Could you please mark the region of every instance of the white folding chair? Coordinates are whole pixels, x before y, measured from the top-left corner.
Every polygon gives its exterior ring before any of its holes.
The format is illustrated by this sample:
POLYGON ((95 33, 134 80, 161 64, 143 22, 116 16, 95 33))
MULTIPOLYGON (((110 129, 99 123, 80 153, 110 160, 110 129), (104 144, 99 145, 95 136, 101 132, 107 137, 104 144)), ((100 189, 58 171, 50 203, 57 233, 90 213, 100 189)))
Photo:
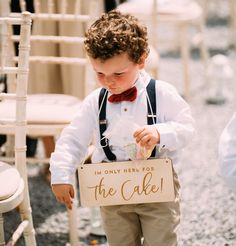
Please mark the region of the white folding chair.
MULTIPOLYGON (((39 78, 43 81, 47 76, 44 69, 53 66, 60 66, 60 70, 55 73, 48 82, 52 87, 56 85, 57 75, 67 70, 68 81, 77 78, 80 84, 78 88, 83 91, 84 96, 88 94, 89 86, 94 83, 87 60, 83 47, 84 34, 87 26, 93 19, 94 12, 92 12, 96 5, 96 0, 89 1, 88 14, 80 14, 80 0, 65 0, 58 2, 59 9, 54 6, 55 1, 51 0, 46 2, 36 0, 34 2, 35 13, 32 14, 33 24, 33 28, 31 38, 32 51, 30 55, 30 67, 34 72, 29 79, 31 84, 40 82, 39 78), (50 25, 51 23, 56 24, 57 28, 66 29, 70 26, 79 26, 80 33, 68 34, 61 35, 60 33, 55 33, 55 29, 51 34, 40 31, 40 27, 50 25), (56 49, 62 51, 60 55, 49 51, 56 49), (41 7, 40 2, 43 2, 46 6, 41 7), (70 47, 74 47, 72 53, 70 47), (44 52, 47 48, 49 52, 44 52), (73 3, 72 9, 70 3, 73 3), (70 12, 67 11, 70 6, 70 12)), ((29 103, 27 109, 27 117, 28 123, 27 130, 27 134, 33 137, 52 140, 57 138, 61 131, 72 119, 77 109, 80 105, 81 101, 78 97, 67 94, 49 93, 29 93, 28 97, 29 103)), ((39 161, 48 163, 48 158, 54 147, 52 146, 45 149, 46 153, 46 158, 39 161)), ((38 158, 31 159, 27 158, 29 162, 39 163, 38 158)), ((22 10, 25 10, 25 0, 20 0, 22 10)), ((18 16, 20 13, 10 13, 10 16, 18 16)))
POLYGON ((204 17, 205 21, 206 21, 208 16, 209 6, 211 3, 215 3, 213 4, 218 7, 220 3, 223 4, 221 3, 225 4, 227 2, 229 9, 230 21, 232 37, 232 42, 234 46, 235 50, 236 48, 236 1, 234 0, 221 1, 221 2, 214 0, 215 1, 209 0, 198 0, 201 5, 203 9, 204 17))
MULTIPOLYGON (((36 245, 35 234, 33 225, 28 187, 26 163, 26 107, 29 64, 30 36, 31 22, 30 12, 23 12, 20 18, 6 17, 0 17, 1 39, 1 63, 0 68, 1 74, 7 75, 7 79, 14 78, 12 87, 15 87, 15 91, 11 93, 0 93, 0 105, 4 105, 7 101, 15 109, 10 118, 5 118, 4 115, 0 114, 0 134, 10 134, 14 136, 14 165, 11 165, 4 162, 0 161, 0 245, 5 245, 4 232, 3 214, 12 210, 18 207, 20 212, 21 222, 14 232, 7 245, 14 245, 23 233, 25 240, 25 244, 28 246, 32 246, 36 245), (8 59, 9 54, 10 40, 13 25, 20 25, 18 62, 12 62, 12 60, 8 59)), ((9 110, 9 107, 4 110, 9 110)))
MULTIPOLYGON (((159 77, 159 54, 157 36, 158 25, 157 14, 157 9, 155 0, 153 3, 154 5, 150 9, 148 14, 147 14, 142 10, 143 6, 140 6, 140 8, 137 12, 138 5, 133 9, 130 12, 130 8, 126 9, 126 5, 133 4, 131 3, 126 3, 126 1, 119 1, 121 2, 125 2, 119 5, 118 5, 117 9, 121 11, 121 12, 128 13, 132 14, 142 21, 143 23, 147 25, 148 29, 149 49, 149 54, 147 58, 145 68, 150 74, 153 78, 158 79, 159 77)), ((145 0, 142 5, 146 4, 145 0)))
MULTIPOLYGON (((31 65, 39 65, 41 66, 35 69, 36 73, 32 76, 42 76, 41 65, 48 66, 55 65, 59 65, 68 68, 71 66, 73 71, 69 72, 70 77, 72 73, 82 78, 81 88, 84 88, 84 95, 88 94, 87 85, 91 84, 92 77, 83 46, 84 35, 87 26, 93 19, 96 12, 96 6, 101 1, 92 0, 87 4, 88 14, 80 14, 80 0, 67 0, 57 1, 60 9, 56 9, 54 0, 44 1, 34 0, 35 13, 31 14, 33 21, 33 28, 30 40, 32 46, 39 44, 45 46, 53 47, 63 49, 63 55, 59 54, 53 55, 49 53, 44 54, 38 53, 36 48, 33 53, 31 52, 29 59, 31 65), (80 33, 75 33, 76 36, 66 35, 60 35, 54 32, 53 34, 38 33, 38 23, 45 25, 52 23, 57 23, 59 27, 65 29, 70 25, 79 25, 82 30, 80 33), (69 46, 73 46, 75 51, 68 55, 69 46), (40 4, 41 2, 45 4, 46 10, 40 4), (70 12, 67 11, 70 6, 70 12), (78 73, 79 66, 81 69, 78 73), (72 2, 74 5, 68 4, 72 2)), ((26 132, 28 136, 32 136, 38 138, 51 138, 56 139, 59 135, 64 127, 69 124, 81 102, 79 98, 71 95, 50 93, 45 94, 42 93, 38 94, 28 94, 27 115, 27 127, 26 132)), ((77 201, 74 202, 73 209, 68 211, 69 221, 69 229, 70 245, 79 246, 79 241, 78 232, 76 224, 76 211, 77 201)), ((48 163, 48 158, 41 159, 35 158, 27 158, 27 162, 38 163, 48 163)), ((10 110, 5 111, 6 107, 11 108, 10 104, 2 106, 2 108, 0 103, 0 115, 6 115, 10 114, 10 110)), ((26 4, 24 0, 20 0, 22 11, 25 10, 26 4)), ((18 17, 20 13, 10 13, 10 16, 18 17)), ((12 40, 18 42, 18 37, 13 35, 12 40)), ((49 149, 47 158, 54 149, 49 149)), ((8 157, 4 159, 12 159, 8 157)))
POLYGON ((235 0, 231 0, 231 22, 233 37, 233 43, 235 50, 236 48, 236 2, 235 0))
MULTIPOLYGON (((178 29, 178 34, 179 44, 178 44, 180 48, 183 66, 184 90, 184 95, 186 99, 190 97, 190 74, 189 69, 190 65, 189 52, 190 52, 189 47, 188 28, 195 26, 199 34, 199 41, 204 68, 206 68, 208 57, 208 53, 206 48, 204 44, 203 31, 203 27, 204 21, 202 8, 195 1, 189 0, 174 0, 176 1, 168 0, 144 0, 146 1, 138 0, 131 0, 126 2, 119 5, 117 9, 123 12, 129 13, 134 15, 142 19, 146 19, 153 20, 158 22, 158 28, 164 24, 173 25, 178 29), (153 13, 156 13, 156 18, 153 18, 153 13), (152 10, 156 8, 156 11, 152 10)), ((155 37, 157 44, 161 38, 155 37)), ((152 31, 151 35, 155 35, 155 30, 150 30, 152 31)), ((160 48, 160 45, 157 46, 160 48)))

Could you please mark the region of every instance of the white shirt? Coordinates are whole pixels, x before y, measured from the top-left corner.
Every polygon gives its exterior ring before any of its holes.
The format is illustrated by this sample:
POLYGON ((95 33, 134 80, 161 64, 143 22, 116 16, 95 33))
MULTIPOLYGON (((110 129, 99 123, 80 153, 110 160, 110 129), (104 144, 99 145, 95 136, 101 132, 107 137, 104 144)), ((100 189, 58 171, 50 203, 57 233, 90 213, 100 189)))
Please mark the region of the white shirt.
POLYGON ((219 144, 219 162, 220 172, 223 178, 229 187, 236 193, 236 112, 235 112, 231 119, 224 129, 220 137, 219 144))
MULTIPOLYGON (((98 101, 100 88, 94 91, 86 97, 72 122, 63 130, 59 139, 58 139, 54 153, 52 153, 50 161, 51 181, 52 184, 67 183, 72 183, 77 166, 81 163, 86 155, 88 146, 95 135, 95 150, 92 157, 92 163, 98 163, 104 161, 108 161, 100 144, 100 136, 98 114, 98 101)), ((155 125, 160 135, 160 142, 159 146, 163 149, 157 155, 158 158, 163 156, 171 158, 175 164, 178 158, 177 152, 183 148, 187 142, 191 140, 194 132, 194 122, 188 105, 177 92, 173 86, 163 81, 156 81, 156 93, 157 123, 155 125)), ((146 87, 150 81, 150 77, 143 69, 140 74, 135 84, 138 91, 137 98, 132 102, 111 103, 107 100, 106 113, 108 124, 113 124, 117 117, 131 116, 134 122, 140 126, 147 125, 147 104, 146 87)), ((112 140, 109 144, 111 147, 112 151, 116 156, 118 161, 123 161, 129 159, 125 151, 121 147, 112 145, 112 140)), ((109 98, 110 93, 107 94, 109 98)))

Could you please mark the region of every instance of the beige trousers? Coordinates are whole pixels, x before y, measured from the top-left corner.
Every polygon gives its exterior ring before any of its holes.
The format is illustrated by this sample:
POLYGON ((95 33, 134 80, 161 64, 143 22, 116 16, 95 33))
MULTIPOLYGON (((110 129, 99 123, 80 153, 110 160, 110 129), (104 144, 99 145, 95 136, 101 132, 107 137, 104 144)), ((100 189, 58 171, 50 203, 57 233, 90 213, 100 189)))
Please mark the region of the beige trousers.
POLYGON ((174 202, 151 203, 113 206, 105 206, 100 208, 103 225, 108 241, 109 246, 177 246, 177 235, 176 233, 177 227, 180 221, 179 192, 180 187, 176 173, 174 171, 174 181, 176 197, 174 202), (144 240, 141 244, 141 241, 142 236, 144 240))

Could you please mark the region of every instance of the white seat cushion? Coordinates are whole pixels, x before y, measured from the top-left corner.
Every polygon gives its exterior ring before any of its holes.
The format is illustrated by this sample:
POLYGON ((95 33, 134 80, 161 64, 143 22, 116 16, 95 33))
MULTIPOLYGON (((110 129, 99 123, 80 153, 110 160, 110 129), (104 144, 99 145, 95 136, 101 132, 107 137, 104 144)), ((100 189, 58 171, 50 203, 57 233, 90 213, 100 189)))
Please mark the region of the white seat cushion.
POLYGON ((0 201, 3 200, 4 200, 12 196, 17 190, 19 186, 21 178, 20 179, 20 175, 16 168, 5 163, 1 162, 0 163, 0 201))
MULTIPOLYGON (((173 15, 181 15, 185 14, 190 15, 199 15, 201 11, 201 9, 199 5, 193 1, 189 0, 159 0, 157 6, 157 8, 158 14, 173 15)), ((129 13, 136 16, 137 17, 143 19, 141 18, 145 15, 149 17, 153 10, 153 1, 155 0, 130 0, 132 1, 125 2, 119 5, 118 5, 117 9, 125 13, 129 13)))
MULTIPOLYGON (((28 95, 27 100, 27 120, 29 124, 56 124, 54 123, 61 124, 68 124, 73 118, 81 103, 79 99, 73 96, 61 94, 36 94, 32 95, 28 95)), ((15 113, 15 105, 14 101, 10 100, 5 100, 0 103, 0 112, 1 118, 7 118, 5 119, 13 118, 15 113)))

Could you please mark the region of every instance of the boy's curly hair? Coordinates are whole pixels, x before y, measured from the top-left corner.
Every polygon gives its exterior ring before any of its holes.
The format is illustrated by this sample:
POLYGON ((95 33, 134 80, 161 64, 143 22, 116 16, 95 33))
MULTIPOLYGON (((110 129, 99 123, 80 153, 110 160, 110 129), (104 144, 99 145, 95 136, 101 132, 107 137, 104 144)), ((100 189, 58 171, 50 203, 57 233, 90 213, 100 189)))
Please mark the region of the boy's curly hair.
POLYGON ((122 53, 127 51, 130 60, 139 65, 141 56, 146 53, 147 55, 149 52, 147 34, 147 28, 140 23, 137 18, 128 14, 123 14, 115 10, 109 12, 104 14, 97 20, 92 24, 86 33, 86 38, 84 42, 86 51, 88 55, 94 59, 100 59, 104 61, 114 56, 122 53))

